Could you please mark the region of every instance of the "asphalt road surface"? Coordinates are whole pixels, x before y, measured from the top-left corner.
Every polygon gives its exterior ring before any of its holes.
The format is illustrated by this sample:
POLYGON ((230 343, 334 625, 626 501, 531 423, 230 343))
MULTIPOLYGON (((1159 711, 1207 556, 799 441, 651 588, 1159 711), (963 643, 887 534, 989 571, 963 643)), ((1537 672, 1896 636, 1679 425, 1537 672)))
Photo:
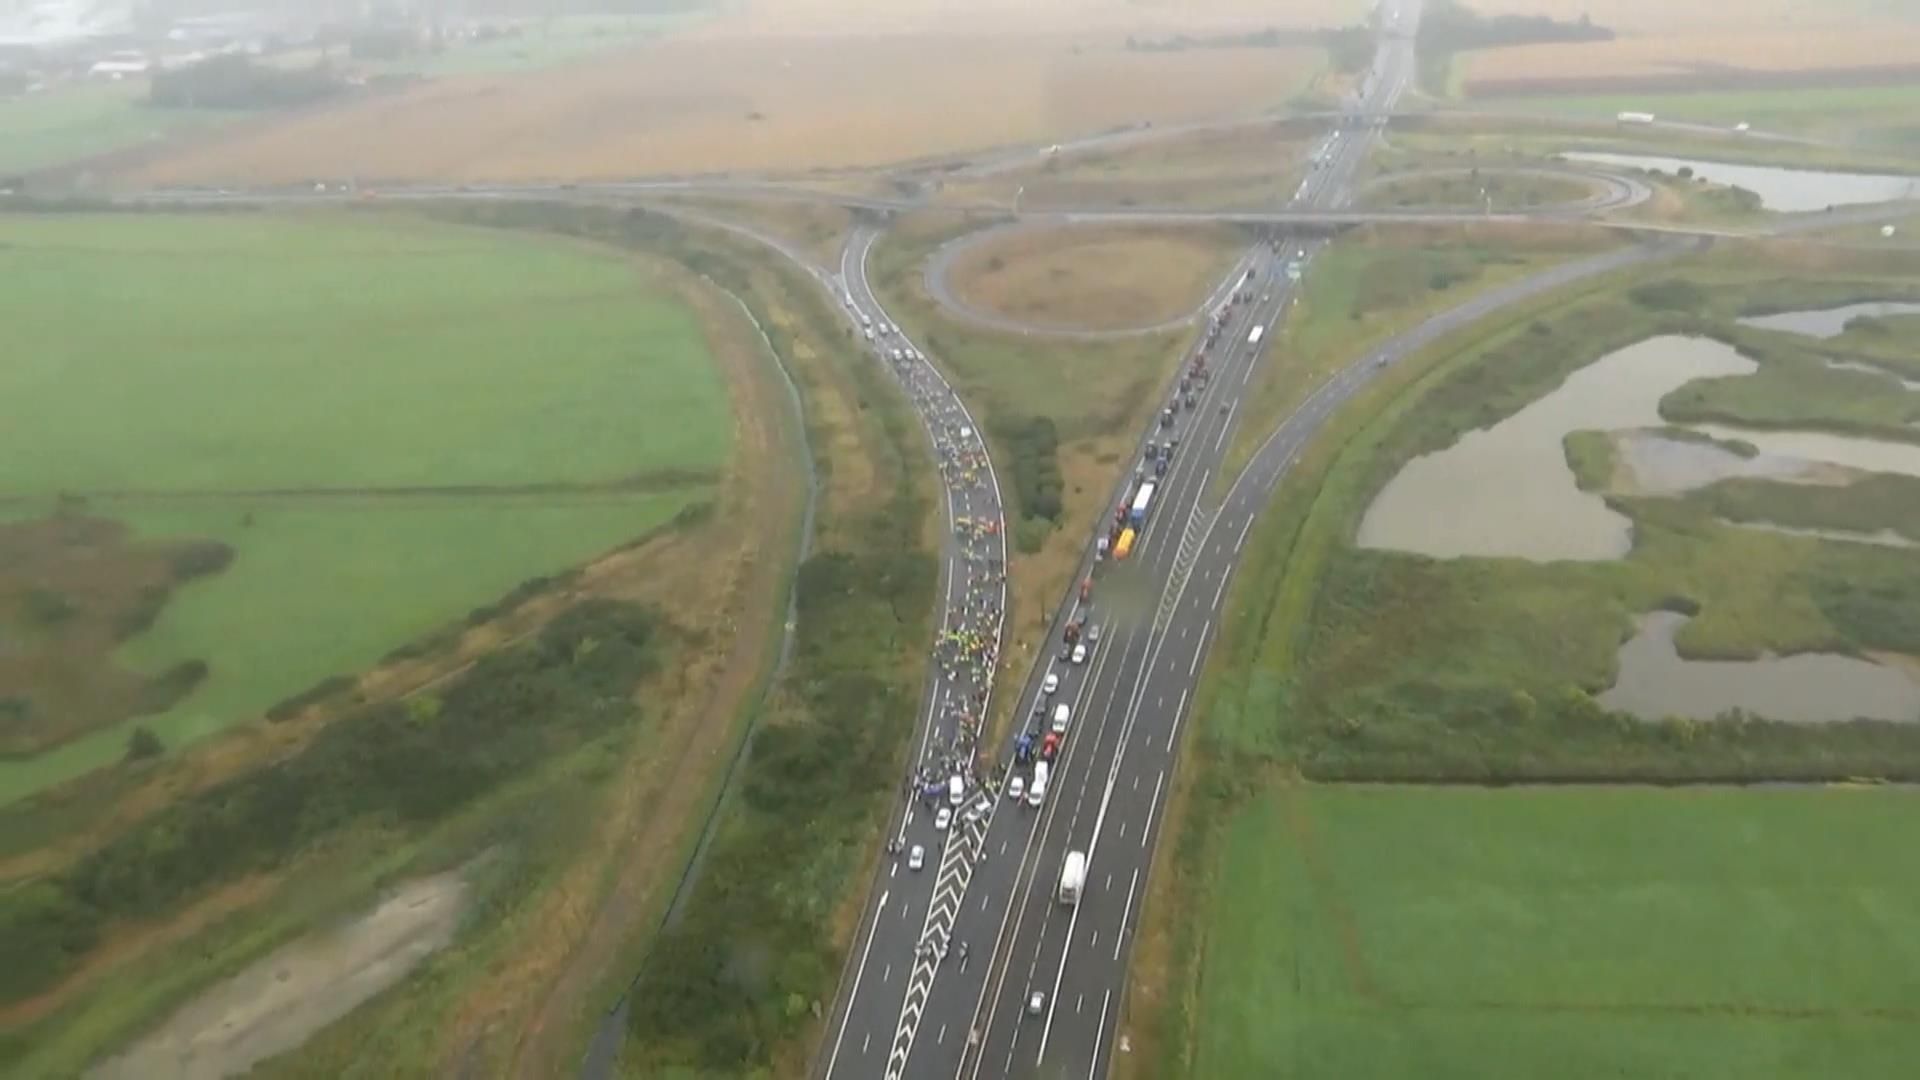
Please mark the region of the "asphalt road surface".
MULTIPOLYGON (((1181 375, 1207 370, 1190 399, 1170 391, 1173 412, 1160 414, 1141 444, 1178 438, 1170 469, 1158 478, 1143 466, 1123 477, 1108 508, 1120 512, 1145 478, 1156 482, 1131 559, 1099 560, 1091 537, 1080 575, 1096 581, 1090 596, 1070 590, 1020 700, 1021 716, 1040 731, 1063 703, 1072 718, 1042 806, 998 797, 982 825, 956 842, 972 871, 935 895, 927 918, 915 919, 920 889, 874 902, 836 1008, 820 1068, 825 1077, 1100 1076, 1109 1062, 1114 1002, 1122 993, 1141 879, 1149 862, 1183 721, 1232 568, 1259 508, 1251 486, 1240 501, 1212 507, 1206 497, 1263 346, 1292 300, 1293 282, 1318 246, 1275 244, 1258 246, 1236 270, 1241 300, 1216 316, 1220 331, 1183 361, 1181 375), (1083 898, 1075 906, 1057 902, 1058 875, 1068 851, 1085 853, 1089 865, 1083 898), (1055 654, 1069 621, 1101 628, 1100 640, 1082 664, 1055 654), (945 924, 929 959, 924 928, 945 924)), ((1376 132, 1365 117, 1390 108, 1414 71, 1409 41, 1385 37, 1352 117, 1318 142, 1294 203, 1307 209, 1338 210, 1376 132)), ((1302 440, 1369 372, 1352 368, 1313 396, 1288 424, 1302 440)), ((1006 774, 1031 775, 1006 748, 1006 774)))

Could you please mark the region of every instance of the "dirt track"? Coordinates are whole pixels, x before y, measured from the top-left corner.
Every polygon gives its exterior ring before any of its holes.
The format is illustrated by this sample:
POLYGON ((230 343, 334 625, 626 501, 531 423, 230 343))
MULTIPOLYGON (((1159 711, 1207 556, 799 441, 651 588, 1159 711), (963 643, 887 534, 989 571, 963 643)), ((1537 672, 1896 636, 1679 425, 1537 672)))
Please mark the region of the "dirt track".
POLYGON ((243 1073, 258 1062, 297 1046, 310 1035, 393 984, 453 938, 464 904, 466 885, 457 871, 408 882, 367 914, 343 926, 310 934, 277 950, 192 1000, 159 1028, 88 1074, 101 1080, 206 1080, 243 1073))

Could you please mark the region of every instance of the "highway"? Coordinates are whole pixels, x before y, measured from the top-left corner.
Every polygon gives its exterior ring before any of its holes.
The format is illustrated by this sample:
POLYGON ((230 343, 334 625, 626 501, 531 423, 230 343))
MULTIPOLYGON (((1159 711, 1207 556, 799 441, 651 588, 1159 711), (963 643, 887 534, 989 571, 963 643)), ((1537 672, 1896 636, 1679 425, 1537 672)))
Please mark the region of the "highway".
POLYGON ((874 1024, 859 1008, 885 999, 913 980, 929 980, 945 936, 940 899, 963 892, 973 869, 967 850, 984 832, 990 797, 973 774, 978 727, 989 711, 1006 607, 1005 526, 999 487, 980 429, 950 385, 876 299, 865 270, 877 233, 862 228, 852 235, 842 254, 838 292, 859 333, 902 383, 926 427, 947 494, 945 523, 951 539, 944 554, 939 628, 917 722, 914 778, 902 777, 902 801, 890 821, 888 851, 877 870, 860 924, 860 949, 850 954, 841 1003, 833 1019, 843 1037, 850 1026, 862 1041, 847 1059, 872 1065, 874 1024), (914 870, 909 859, 916 845, 924 851, 924 867, 914 870), (949 783, 960 776, 962 792, 957 803, 949 797, 949 783), (954 818, 946 829, 938 828, 934 817, 943 809, 954 818), (882 325, 894 328, 891 334, 867 332, 882 325), (896 360, 894 348, 912 352, 896 360))
MULTIPOLYGON (((1233 426, 1239 399, 1264 351, 1255 341, 1272 332, 1293 298, 1288 263, 1296 275, 1318 247, 1259 245, 1233 270, 1247 299, 1225 311, 1215 344, 1197 343, 1180 370, 1186 376, 1204 354, 1208 372, 1193 401, 1141 435, 1141 461, 1148 441, 1179 439, 1169 470, 1158 479, 1134 555, 1126 561, 1099 560, 1090 536, 1079 576, 1095 580, 1090 597, 1070 589, 1020 699, 1020 716, 1039 723, 1064 701, 1072 717, 1047 798, 1038 809, 1000 797, 982 825, 958 843, 972 870, 941 892, 916 930, 917 888, 903 904, 889 890, 878 920, 863 927, 819 1063, 819 1074, 831 1077, 1100 1076, 1109 1062, 1114 1008, 1123 991, 1131 936, 1186 712, 1234 564, 1259 506, 1251 497, 1214 508, 1205 500, 1233 426), (1056 903, 1055 889, 1066 852, 1086 852, 1089 868, 1084 898, 1075 906, 1056 903), (1100 641, 1083 664, 1055 654, 1069 621, 1101 628, 1100 641), (929 940, 949 946, 943 957, 919 958, 929 940)), ((1313 148, 1314 165, 1294 196, 1296 206, 1338 211, 1375 132, 1363 123, 1338 126, 1313 148)), ((1410 42, 1385 36, 1359 106, 1362 114, 1391 107, 1413 72, 1410 42)), ((1298 413, 1314 428, 1343 394, 1322 389, 1298 413)), ((1134 491, 1135 470, 1125 470, 1108 508, 1122 507, 1134 491)), ((1026 775, 1007 746, 1005 769, 1026 775)))

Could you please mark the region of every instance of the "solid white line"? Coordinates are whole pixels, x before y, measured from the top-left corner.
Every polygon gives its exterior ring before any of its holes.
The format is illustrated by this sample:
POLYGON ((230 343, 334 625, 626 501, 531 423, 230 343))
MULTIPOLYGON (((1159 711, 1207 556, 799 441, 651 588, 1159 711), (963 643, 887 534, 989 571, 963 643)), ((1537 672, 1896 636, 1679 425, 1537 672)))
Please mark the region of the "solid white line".
POLYGON ((1118 960, 1125 937, 1137 886, 1138 875, 1139 871, 1136 865, 1133 872, 1119 933, 1116 937, 1113 955, 1114 961, 1118 960))
POLYGON ((1247 521, 1243 526, 1235 545, 1234 551, 1237 555, 1245 541, 1253 521, 1253 515, 1250 514, 1247 521))
POLYGON ((866 944, 863 948, 860 964, 856 969, 854 983, 848 998, 840 1032, 836 1037, 834 1050, 830 1058, 826 1076, 831 1077, 845 1032, 853 1011, 859 988, 879 920, 879 912, 883 910, 889 897, 888 892, 884 892, 875 909, 875 915, 866 944))
POLYGON ((1217 612, 1220 603, 1226 586, 1229 580, 1228 575, 1222 573, 1218 588, 1209 608, 1210 612, 1217 612))
POLYGON ((1146 819, 1149 825, 1143 830, 1141 845, 1145 846, 1147 838, 1151 835, 1152 829, 1151 824, 1154 820, 1154 813, 1157 808, 1157 803, 1166 771, 1161 770, 1157 778, 1153 795, 1150 804, 1149 812, 1146 819))

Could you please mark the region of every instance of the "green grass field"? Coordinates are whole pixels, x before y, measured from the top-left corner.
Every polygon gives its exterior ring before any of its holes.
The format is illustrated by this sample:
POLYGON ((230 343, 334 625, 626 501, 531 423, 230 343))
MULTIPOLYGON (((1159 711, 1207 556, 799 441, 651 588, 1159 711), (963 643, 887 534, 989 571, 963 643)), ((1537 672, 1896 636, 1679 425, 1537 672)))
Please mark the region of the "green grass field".
MULTIPOLYGON (((143 670, 194 657, 209 662, 211 677, 174 709, 145 721, 171 748, 206 736, 328 676, 361 670, 397 646, 496 598, 523 580, 577 564, 648 532, 709 491, 729 445, 727 400, 695 316, 616 255, 556 242, 394 219, 179 216, 0 219, 0 264, 16 284, 0 298, 0 313, 17 345, 0 374, 0 493, 16 497, 10 516, 43 513, 56 493, 94 494, 91 511, 128 520, 141 536, 219 538, 238 552, 231 566, 178 592, 151 629, 123 647, 122 661, 143 670)), ((120 724, 26 761, 0 764, 0 801, 118 759, 129 724, 120 724)))
POLYGON ((1221 833, 1220 876, 1208 924, 1192 1076, 1227 1077, 1856 1077, 1904 1075, 1920 1047, 1920 866, 1902 854, 1920 795, 1898 790, 1577 789, 1465 790, 1416 788, 1304 787, 1269 791, 1233 814, 1221 833))
POLYGON ((213 126, 247 114, 234 112, 150 108, 144 104, 146 89, 144 81, 125 83, 88 83, 57 88, 43 94, 0 100, 0 174, 20 174, 213 126))
POLYGON ((9 327, 10 363, 0 370, 0 492, 29 495, 98 490, 203 491, 611 482, 649 471, 712 467, 725 450, 725 404, 690 312, 641 288, 619 257, 485 233, 335 218, 155 216, 14 218, 0 221, 0 274, 13 283, 0 297, 0 320, 9 327))

